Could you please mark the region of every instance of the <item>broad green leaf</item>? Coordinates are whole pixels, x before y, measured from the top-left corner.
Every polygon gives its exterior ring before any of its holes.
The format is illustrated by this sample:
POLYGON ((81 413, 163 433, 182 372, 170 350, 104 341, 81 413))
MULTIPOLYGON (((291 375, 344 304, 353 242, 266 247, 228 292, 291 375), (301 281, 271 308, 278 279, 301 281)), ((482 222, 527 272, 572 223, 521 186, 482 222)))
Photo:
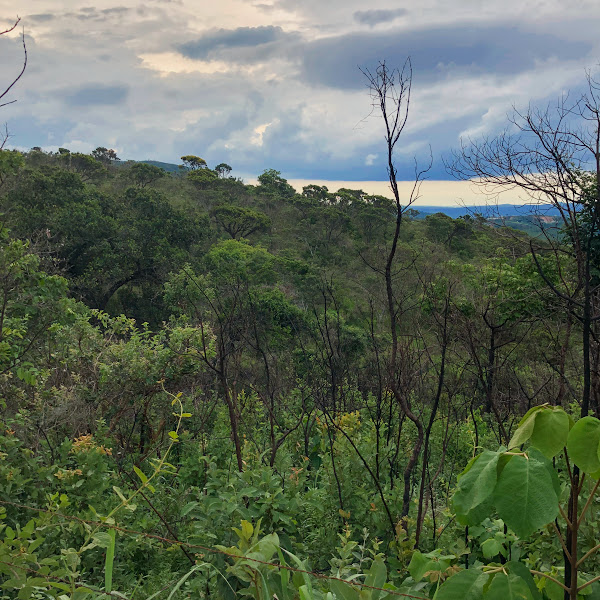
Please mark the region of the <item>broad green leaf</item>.
POLYGON ((509 572, 521 578, 528 586, 534 600, 542 600, 542 596, 528 568, 523 563, 516 561, 510 561, 504 566, 509 572))
MULTIPOLYGON (((387 568, 384 561, 379 557, 374 559, 367 573, 367 577, 365 579, 365 584, 372 587, 383 588, 387 579, 387 568)), ((370 594, 371 600, 378 600, 382 592, 378 590, 369 590, 370 594)))
POLYGON ((492 495, 497 479, 497 466, 501 453, 486 450, 468 465, 459 480, 457 489, 452 500, 453 509, 461 523, 473 525, 477 523, 479 514, 474 510, 484 503, 492 495))
POLYGON ((498 514, 513 531, 520 537, 525 538, 555 519, 559 512, 558 499, 554 485, 552 474, 553 470, 552 465, 540 452, 532 448, 527 456, 513 456, 504 468, 498 480, 494 493, 494 501, 498 514))
POLYGON ((541 407, 536 407, 527 412, 519 424, 519 426, 512 437, 508 445, 509 449, 517 448, 528 440, 533 434, 536 419, 540 411, 541 407))
POLYGON ((483 588, 489 577, 479 569, 468 569, 460 572, 446 580, 440 587, 435 596, 437 600, 481 600, 483 593, 483 588))
POLYGON ((552 581, 544 579, 545 583, 544 588, 545 593, 550 600, 564 600, 564 589, 552 581))
POLYGON ((437 563, 429 558, 425 557, 420 551, 416 550, 412 556, 408 568, 410 574, 413 580, 417 582, 421 580, 426 572, 433 570, 436 570, 437 563))
POLYGON ((338 600, 359 600, 359 592, 353 587, 348 583, 343 582, 335 580, 330 580, 330 587, 332 591, 335 595, 338 600))
POLYGON ((105 548, 109 548, 112 543, 112 538, 109 532, 97 532, 93 535, 93 539, 96 545, 105 548))
POLYGON ((559 407, 547 408, 536 413, 535 425, 531 437, 531 444, 540 450, 546 457, 551 458, 558 454, 566 444, 569 433, 569 420, 568 416, 563 409, 559 407))
POLYGON ((502 543, 494 538, 490 538, 481 543, 481 547, 484 557, 490 559, 499 554, 502 548, 502 543))
POLYGON ((485 596, 485 600, 534 600, 527 583, 517 575, 512 573, 507 575, 503 573, 498 573, 494 576, 485 596))
POLYGON ((590 474, 594 474, 600 470, 599 448, 600 444, 600 420, 594 417, 588 416, 577 421, 569 433, 567 444, 567 449, 571 460, 584 472, 590 474))

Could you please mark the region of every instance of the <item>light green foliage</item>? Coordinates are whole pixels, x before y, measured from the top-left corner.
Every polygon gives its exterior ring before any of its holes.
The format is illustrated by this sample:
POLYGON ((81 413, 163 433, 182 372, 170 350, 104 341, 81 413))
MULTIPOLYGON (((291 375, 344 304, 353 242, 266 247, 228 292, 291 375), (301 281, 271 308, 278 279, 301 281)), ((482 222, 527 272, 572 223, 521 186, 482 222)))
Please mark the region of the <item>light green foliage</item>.
MULTIPOLYGON (((108 588, 129 598, 278 598, 282 600, 388 600, 388 591, 432 598, 539 597, 536 586, 554 600, 567 580, 561 543, 553 527, 567 536, 564 518, 578 489, 578 559, 579 594, 598 592, 597 584, 582 588, 600 569, 597 547, 598 503, 594 500, 598 452, 596 416, 573 421, 583 389, 579 321, 570 320, 528 256, 528 241, 503 235, 480 218, 428 218, 405 212, 392 271, 392 303, 398 315, 398 349, 393 370, 387 292, 382 280, 397 208, 391 200, 356 190, 309 186, 298 196, 276 170, 261 174, 258 187, 227 177, 227 164, 210 171, 202 159, 190 155, 193 174, 151 182, 141 175, 152 170, 62 151, 57 154, 34 151, 24 156, 25 165, 8 171, 0 195, 7 226, 0 245, 0 386, 0 500, 50 510, 45 514, 4 504, 0 559, 60 577, 49 584, 41 575, 0 566, 1 597, 105 598, 108 588), (399 401, 406 400, 425 430, 416 464, 408 464, 420 435, 399 401), (341 578, 339 582, 279 568, 285 566, 341 578), (170 403, 182 391, 180 416, 170 403), (401 518, 408 483, 408 517, 401 518), (253 553, 272 564, 253 564, 253 553), (168 450, 169 462, 153 475, 168 450), (236 556, 214 552, 217 544, 236 556)), ((567 247, 557 261, 545 251, 537 257, 549 281, 563 292, 577 281, 567 247)))
POLYGON ((553 471, 551 463, 537 451, 531 450, 527 456, 512 456, 500 472, 497 484, 493 491, 494 503, 499 515, 516 534, 523 538, 532 534, 537 530, 554 520, 558 514, 558 497, 553 480, 553 471))
POLYGON ((265 231, 270 227, 271 223, 270 219, 264 214, 258 211, 234 205, 219 205, 213 209, 212 214, 219 225, 234 239, 238 239, 242 237, 246 237, 256 232, 265 231))
POLYGON ((146 164, 148 163, 137 162, 130 166, 125 173, 125 176, 131 180, 138 187, 143 188, 165 177, 167 174, 164 170, 154 165, 146 164))
POLYGON ((214 171, 207 168, 198 168, 190 171, 187 176, 187 180, 189 181, 199 188, 202 189, 206 188, 212 182, 218 179, 218 174, 214 171))
POLYGON ((466 525, 480 522, 482 515, 482 504, 484 513, 489 512, 490 502, 485 501, 491 498, 498 476, 498 462, 501 456, 500 452, 485 451, 480 455, 476 456, 467 467, 458 481, 458 488, 453 498, 453 507, 459 519, 466 525))
POLYGON ((194 155, 185 155, 180 158, 184 164, 183 166, 188 169, 193 171, 195 170, 206 169, 207 165, 206 161, 202 158, 194 155))
POLYGON ((567 449, 573 461, 582 471, 596 477, 600 476, 600 420, 594 417, 587 416, 581 419, 574 425, 569 433, 567 444, 567 449))
POLYGON ((517 430, 509 443, 509 448, 515 448, 530 440, 532 445, 536 447, 550 459, 560 452, 566 445, 571 423, 567 414, 561 407, 537 406, 527 412, 520 422, 517 430))
POLYGON ((20 152, 0 149, 0 186, 5 182, 7 178, 16 174, 25 164, 24 158, 20 152))

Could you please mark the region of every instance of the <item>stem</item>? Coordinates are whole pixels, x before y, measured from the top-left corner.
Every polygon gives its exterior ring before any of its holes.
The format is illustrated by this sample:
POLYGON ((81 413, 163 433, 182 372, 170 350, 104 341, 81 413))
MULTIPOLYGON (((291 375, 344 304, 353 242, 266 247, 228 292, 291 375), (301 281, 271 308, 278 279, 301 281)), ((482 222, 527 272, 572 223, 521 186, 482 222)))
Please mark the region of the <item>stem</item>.
POLYGON ((550 580, 558 585, 566 591, 570 590, 562 583, 558 580, 551 576, 545 573, 538 571, 534 570, 530 570, 531 574, 540 576, 550 580))
POLYGON ((579 592, 583 589, 592 584, 598 581, 600 581, 600 575, 599 575, 590 580, 581 586, 577 589, 577 592, 579 592))
MULTIPOLYGON (((559 502, 559 511, 561 515, 566 522, 569 527, 572 527, 572 524, 570 520, 562 507, 559 502)), ((579 521, 578 524, 579 526, 579 521)))
POLYGON ((590 505, 594 495, 598 488, 600 484, 600 478, 595 484, 585 504, 578 521, 577 525, 579 528, 584 518, 586 512, 590 505))
POLYGON ((569 562, 571 562, 571 556, 567 548, 563 537, 555 521, 552 523, 556 533, 562 547, 563 551, 565 554, 569 562))
POLYGON ((587 552, 582 558, 577 561, 577 566, 578 568, 582 562, 597 551, 600 550, 600 544, 598 544, 587 552))
MULTIPOLYGON (((128 504, 149 485, 152 480, 161 472, 163 467, 170 452, 176 442, 175 439, 172 439, 165 453, 159 462, 151 476, 136 490, 109 513, 102 521, 106 522, 110 519, 122 508, 128 504)), ((175 430, 176 434, 179 431, 183 417, 183 406, 178 396, 174 396, 173 404, 177 401, 180 406, 177 425, 175 430)), ((84 542, 78 551, 79 556, 95 534, 102 525, 99 524, 89 533, 84 542)))

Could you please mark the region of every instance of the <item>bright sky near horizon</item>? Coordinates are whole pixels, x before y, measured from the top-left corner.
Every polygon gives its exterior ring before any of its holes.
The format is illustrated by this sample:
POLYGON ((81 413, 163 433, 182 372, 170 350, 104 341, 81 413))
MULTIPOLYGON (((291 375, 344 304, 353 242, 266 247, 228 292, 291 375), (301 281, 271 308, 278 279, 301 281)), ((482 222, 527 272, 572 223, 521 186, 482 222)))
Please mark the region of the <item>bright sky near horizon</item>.
MULTIPOLYGON (((363 0, 147 0, 97 0, 93 3, 68 0, 0 0, 0 25, 10 25, 19 13, 26 35, 30 65, 8 99, 19 101, 1 109, 0 122, 7 121, 13 147, 26 149, 36 145, 53 151, 60 146, 87 152, 99 145, 115 148, 121 157, 177 162, 182 154, 202 155, 211 167, 223 161, 233 166, 233 173, 248 179, 272 167, 288 179, 323 180, 333 190, 332 179, 366 191, 387 179, 382 124, 376 113, 369 117, 370 101, 360 67, 373 69, 381 59, 398 66, 410 54, 414 69, 413 94, 408 126, 398 148, 399 179, 410 180, 414 169, 413 157, 426 162, 430 146, 434 159, 430 179, 448 179, 442 161, 464 136, 492 135, 504 128, 511 106, 544 105, 570 90, 576 93, 585 82, 585 68, 595 68, 600 56, 600 3, 595 0, 509 0, 503 2, 472 0, 374 0, 367 9, 363 0)), ((422 204, 453 203, 458 198, 472 204, 471 186, 455 182, 428 182, 424 187, 422 204)), ((19 72, 22 49, 16 32, 0 37, 0 84, 19 72)))

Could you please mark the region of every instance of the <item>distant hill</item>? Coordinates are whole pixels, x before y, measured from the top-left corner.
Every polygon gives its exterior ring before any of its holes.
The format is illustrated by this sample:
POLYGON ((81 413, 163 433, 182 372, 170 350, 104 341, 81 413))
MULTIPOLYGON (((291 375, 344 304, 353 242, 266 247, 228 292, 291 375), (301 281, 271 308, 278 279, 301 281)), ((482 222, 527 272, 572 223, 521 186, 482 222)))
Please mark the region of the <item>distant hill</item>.
POLYGON ((414 206, 414 208, 419 214, 416 218, 425 218, 428 214, 442 213, 454 218, 468 214, 472 215, 478 213, 487 218, 500 217, 523 217, 533 215, 539 215, 551 217, 559 217, 559 212, 556 208, 548 206, 542 206, 534 204, 519 205, 507 204, 501 204, 497 205, 467 206, 454 206, 450 207, 438 206, 414 206))
POLYGON ((168 163, 158 161, 150 160, 136 161, 140 162, 158 167, 170 173, 179 173, 188 169, 184 167, 182 170, 178 164, 168 163))

